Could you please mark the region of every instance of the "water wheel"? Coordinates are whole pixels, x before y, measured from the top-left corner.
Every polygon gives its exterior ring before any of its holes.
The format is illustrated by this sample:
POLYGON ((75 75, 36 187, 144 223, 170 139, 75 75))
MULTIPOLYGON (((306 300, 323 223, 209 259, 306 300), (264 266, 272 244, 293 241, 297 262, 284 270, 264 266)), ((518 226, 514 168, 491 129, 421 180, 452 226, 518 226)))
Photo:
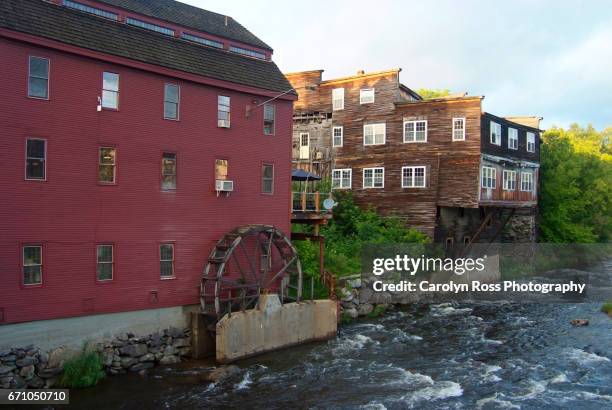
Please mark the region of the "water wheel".
POLYGON ((270 225, 249 225, 236 228, 223 236, 212 249, 202 276, 200 298, 202 312, 218 318, 229 312, 248 309, 256 306, 262 293, 278 292, 280 297, 285 300, 300 300, 302 293, 302 275, 300 262, 295 248, 287 236, 281 231, 270 225))

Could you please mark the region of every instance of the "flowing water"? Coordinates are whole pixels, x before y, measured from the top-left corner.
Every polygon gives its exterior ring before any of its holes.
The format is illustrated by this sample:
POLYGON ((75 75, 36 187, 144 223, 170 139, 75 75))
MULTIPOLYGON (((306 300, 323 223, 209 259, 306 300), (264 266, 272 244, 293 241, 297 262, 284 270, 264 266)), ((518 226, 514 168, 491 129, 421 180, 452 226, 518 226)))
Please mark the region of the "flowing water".
POLYGON ((332 409, 339 408, 390 409, 418 408, 433 409, 561 408, 592 409, 612 408, 612 319, 599 311, 601 304, 524 304, 502 302, 498 303, 472 303, 413 306, 390 313, 381 318, 364 320, 341 328, 336 339, 273 352, 237 363, 241 370, 237 375, 217 384, 202 382, 200 376, 212 365, 202 362, 190 362, 175 368, 158 368, 145 377, 130 375, 108 378, 95 388, 72 393, 71 401, 76 407, 101 409, 162 408, 198 409, 211 408, 259 408, 263 409, 308 408, 332 409), (589 318, 590 326, 574 328, 568 323, 573 318, 589 318))

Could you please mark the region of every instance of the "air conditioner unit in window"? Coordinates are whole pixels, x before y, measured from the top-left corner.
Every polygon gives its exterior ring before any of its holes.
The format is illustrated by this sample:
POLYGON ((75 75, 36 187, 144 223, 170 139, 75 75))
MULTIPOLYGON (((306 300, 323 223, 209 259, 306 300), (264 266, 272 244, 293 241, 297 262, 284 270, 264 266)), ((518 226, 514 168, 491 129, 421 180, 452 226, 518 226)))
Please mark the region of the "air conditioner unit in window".
POLYGON ((225 192, 228 194, 234 190, 234 184, 232 180, 216 180, 216 185, 217 197, 221 192, 225 192))

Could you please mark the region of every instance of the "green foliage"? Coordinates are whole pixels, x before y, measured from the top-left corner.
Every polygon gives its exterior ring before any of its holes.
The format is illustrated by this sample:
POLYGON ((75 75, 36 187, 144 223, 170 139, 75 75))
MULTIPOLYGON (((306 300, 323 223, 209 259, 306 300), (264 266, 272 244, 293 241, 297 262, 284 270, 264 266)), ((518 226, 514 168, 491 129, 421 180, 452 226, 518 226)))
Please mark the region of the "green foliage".
MULTIPOLYGON (((351 193, 336 192, 333 198, 339 203, 334 209, 334 217, 326 226, 321 227, 321 233, 325 238, 325 269, 337 276, 344 276, 361 272, 361 249, 366 244, 425 243, 429 241, 427 236, 415 230, 406 228, 399 219, 381 217, 372 209, 361 209, 354 202, 351 193)), ((306 278, 310 276, 318 276, 319 268, 319 244, 311 241, 295 241, 306 278)))
POLYGON ((541 170, 540 227, 543 241, 558 243, 584 243, 609 242, 612 235, 612 156, 610 152, 610 138, 612 128, 600 133, 590 126, 585 129, 574 124, 568 130, 554 128, 544 133, 541 148, 541 170))
POLYGON ((377 318, 381 316, 385 313, 385 307, 381 305, 378 305, 374 307, 373 311, 368 314, 367 316, 370 318, 377 318))
POLYGON ((612 301, 608 301, 610 302, 607 302, 602 306, 601 311, 609 315, 610 316, 612 316, 612 301))
POLYGON ((59 383, 61 386, 69 388, 81 388, 93 386, 105 377, 101 355, 97 352, 84 349, 82 352, 66 361, 59 383))
POLYGON ((345 312, 344 311, 341 315, 340 319, 340 323, 344 325, 350 324, 354 322, 356 320, 353 318, 345 312))
POLYGON ((441 97, 445 97, 450 95, 450 90, 446 89, 426 89, 422 88, 415 91, 425 100, 429 99, 432 99, 441 97))

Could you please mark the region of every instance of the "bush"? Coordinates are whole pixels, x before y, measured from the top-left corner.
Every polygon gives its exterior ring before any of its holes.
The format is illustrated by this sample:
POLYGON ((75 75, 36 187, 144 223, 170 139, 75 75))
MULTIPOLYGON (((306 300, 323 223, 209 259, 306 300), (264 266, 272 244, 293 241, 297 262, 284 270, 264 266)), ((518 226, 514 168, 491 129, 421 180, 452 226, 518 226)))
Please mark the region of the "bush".
POLYGON ((612 316, 612 301, 608 301, 602 306, 601 311, 609 315, 610 316, 612 316))
POLYGON ((61 386, 69 388, 81 388, 93 386, 105 377, 101 355, 97 352, 84 350, 77 355, 66 361, 59 383, 61 386))
POLYGON ((381 316, 385 313, 385 307, 381 305, 378 305, 373 309, 374 310, 367 315, 370 318, 377 318, 381 316))

